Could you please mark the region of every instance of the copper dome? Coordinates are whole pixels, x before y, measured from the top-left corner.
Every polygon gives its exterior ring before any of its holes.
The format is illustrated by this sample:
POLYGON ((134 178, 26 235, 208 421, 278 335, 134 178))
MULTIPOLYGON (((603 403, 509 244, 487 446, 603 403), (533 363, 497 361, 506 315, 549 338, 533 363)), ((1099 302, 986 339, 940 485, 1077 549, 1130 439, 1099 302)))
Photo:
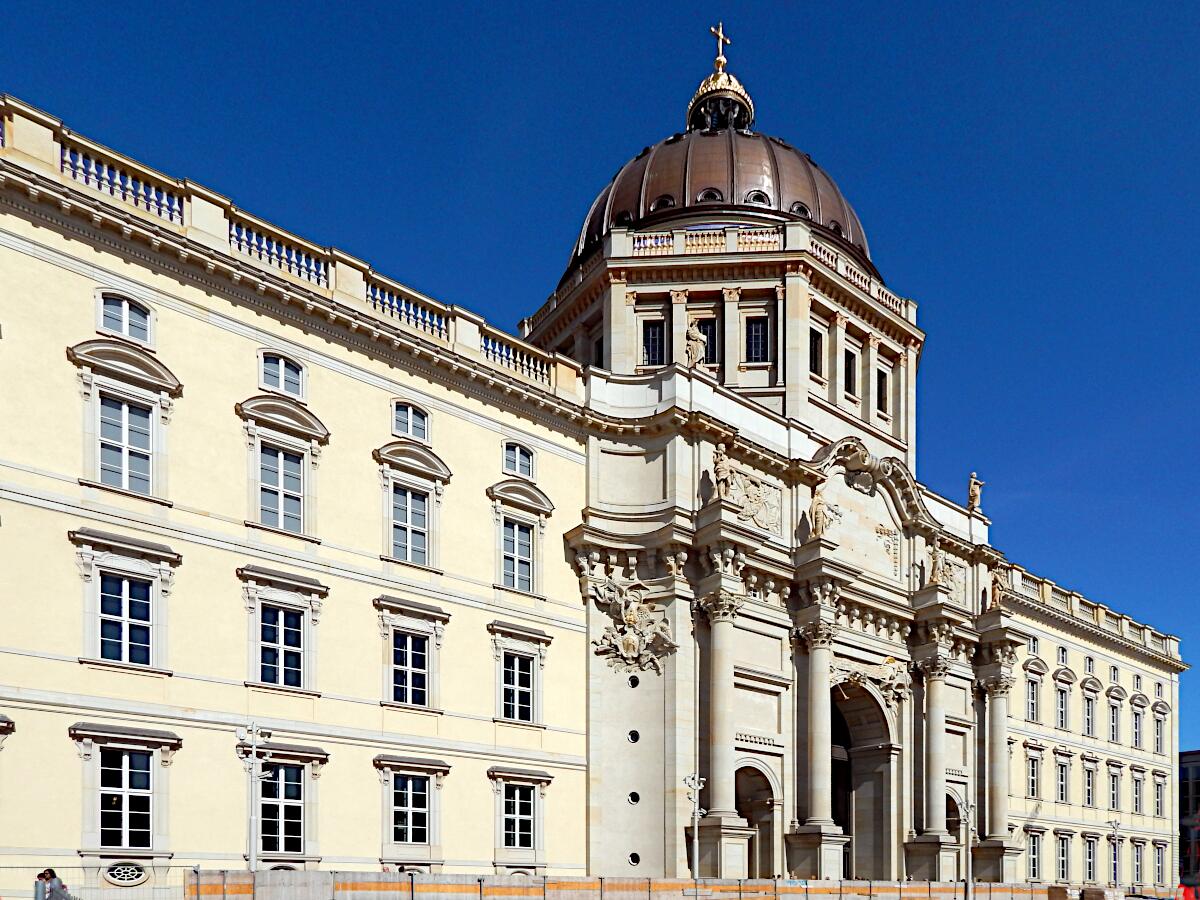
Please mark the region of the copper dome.
POLYGON ((753 132, 754 108, 747 91, 721 67, 702 82, 687 110, 688 129, 647 148, 623 166, 593 202, 575 246, 571 266, 587 256, 612 227, 646 228, 665 227, 678 218, 694 222, 710 217, 715 221, 739 221, 758 218, 771 222, 808 219, 858 257, 872 270, 867 241, 858 217, 833 180, 811 158, 780 139, 753 132))

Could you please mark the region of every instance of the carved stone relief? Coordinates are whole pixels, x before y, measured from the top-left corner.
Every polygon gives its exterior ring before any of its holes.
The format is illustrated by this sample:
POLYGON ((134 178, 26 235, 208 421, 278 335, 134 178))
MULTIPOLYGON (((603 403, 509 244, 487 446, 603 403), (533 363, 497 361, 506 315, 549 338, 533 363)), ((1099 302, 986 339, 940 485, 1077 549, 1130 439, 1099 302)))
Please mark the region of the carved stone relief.
POLYGON ((832 687, 845 683, 860 686, 868 682, 873 683, 880 691, 889 708, 893 708, 908 696, 911 686, 911 679, 906 664, 889 656, 883 664, 871 664, 845 659, 835 659, 830 668, 830 682, 832 687))
POLYGON ((782 534, 782 491, 780 487, 766 482, 750 471, 734 465, 727 455, 724 444, 718 444, 713 454, 712 480, 716 490, 715 496, 738 508, 737 518, 741 521, 748 521, 759 527, 777 534, 782 534))
POLYGON ((650 605, 643 601, 645 587, 639 583, 622 585, 610 578, 591 586, 591 594, 597 605, 611 617, 613 623, 608 625, 601 636, 592 642, 596 653, 617 671, 651 670, 662 674, 662 659, 678 649, 666 620, 654 616, 650 605))

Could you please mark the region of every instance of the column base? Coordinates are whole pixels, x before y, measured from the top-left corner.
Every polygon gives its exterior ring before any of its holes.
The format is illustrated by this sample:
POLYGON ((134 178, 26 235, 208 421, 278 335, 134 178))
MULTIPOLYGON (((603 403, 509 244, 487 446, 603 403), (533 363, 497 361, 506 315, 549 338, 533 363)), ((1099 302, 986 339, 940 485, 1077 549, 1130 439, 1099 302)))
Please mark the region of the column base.
POLYGON ((1019 873, 1022 852, 1020 848, 1004 841, 988 839, 979 843, 974 850, 973 865, 975 878, 979 881, 1003 883, 1014 883, 1024 879, 1019 873))
POLYGON ((958 861, 959 845, 950 834, 923 834, 905 843, 906 870, 911 879, 915 881, 946 882, 959 880, 958 861))
MULTIPOLYGON (((711 813, 700 820, 699 837, 699 863, 697 870, 700 877, 731 879, 744 879, 748 877, 750 839, 757 833, 757 829, 749 827, 746 820, 735 815, 711 813)), ((691 831, 690 825, 686 830, 690 849, 691 831)))
POLYGON ((844 834, 840 826, 832 825, 805 824, 786 836, 789 853, 789 876, 796 878, 823 880, 842 880, 845 875, 845 852, 850 839, 849 835, 844 834))

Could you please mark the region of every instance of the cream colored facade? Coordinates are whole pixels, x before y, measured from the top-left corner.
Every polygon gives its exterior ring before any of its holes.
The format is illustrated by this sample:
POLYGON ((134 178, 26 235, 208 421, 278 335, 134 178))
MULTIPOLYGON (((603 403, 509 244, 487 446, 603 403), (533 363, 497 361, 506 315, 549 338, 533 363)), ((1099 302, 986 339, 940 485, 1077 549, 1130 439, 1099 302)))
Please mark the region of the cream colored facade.
POLYGON ((33 107, 5 98, 0 168, 0 420, 13 424, 0 446, 0 594, 8 603, 0 658, 0 849, 11 865, 82 865, 97 886, 113 864, 245 868, 254 845, 261 866, 673 876, 689 871, 692 809, 683 778, 703 774, 699 871, 729 877, 952 879, 966 875, 968 819, 978 824, 973 871, 984 879, 1136 884, 1153 891, 1175 883, 1178 640, 1026 573, 990 545, 982 505, 935 496, 915 479, 916 376, 923 339, 913 302, 895 295, 813 224, 686 213, 671 229, 613 227, 515 338, 374 272, 368 264, 278 230, 203 187, 169 178, 77 135, 33 107), (689 323, 707 315, 720 322, 723 356, 711 365, 689 357, 689 323), (769 320, 770 359, 746 363, 747 318, 769 320), (648 366, 642 340, 667 335, 670 355, 648 366), (1082 729, 1084 699, 1094 698, 1095 736, 1082 729), (1065 800, 1055 795, 1058 760, 1068 765, 1065 800), (859 391, 846 383, 845 350, 852 349, 859 391), (1120 774, 1116 810, 1108 810, 1109 772, 1120 774), (250 726, 269 731, 255 763, 250 726), (1095 771, 1094 804, 1084 802, 1084 772, 1095 771), (1140 773, 1146 795, 1135 813, 1132 786, 1140 773), (1059 686, 1066 691, 1066 721, 1055 720, 1059 686), (425 826, 398 841, 396 822, 425 826), (1108 741, 1110 701, 1120 730, 1108 741))

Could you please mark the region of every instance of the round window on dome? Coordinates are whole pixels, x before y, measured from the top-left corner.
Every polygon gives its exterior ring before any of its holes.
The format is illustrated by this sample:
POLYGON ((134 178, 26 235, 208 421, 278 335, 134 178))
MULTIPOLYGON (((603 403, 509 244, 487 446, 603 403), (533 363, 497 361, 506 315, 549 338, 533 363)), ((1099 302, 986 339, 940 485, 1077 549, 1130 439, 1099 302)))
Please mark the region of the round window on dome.
POLYGON ((622 210, 618 212, 614 218, 614 223, 619 226, 627 226, 632 224, 633 218, 629 211, 622 210))
POLYGON ((765 192, 756 190, 748 193, 745 198, 746 204, 761 205, 769 205, 770 201, 768 196, 765 192))
POLYGON ((843 236, 843 229, 841 225, 835 219, 829 223, 829 229, 835 234, 839 236, 843 236))
POLYGON ((716 188, 707 188, 698 193, 697 202, 721 202, 723 199, 722 193, 716 188))
POLYGON ((792 213, 800 216, 806 219, 811 219, 811 212, 807 205, 798 201, 793 203, 790 209, 792 213))
POLYGON ((664 194, 654 200, 650 207, 650 212, 655 212, 666 209, 674 208, 676 204, 672 195, 664 194))

